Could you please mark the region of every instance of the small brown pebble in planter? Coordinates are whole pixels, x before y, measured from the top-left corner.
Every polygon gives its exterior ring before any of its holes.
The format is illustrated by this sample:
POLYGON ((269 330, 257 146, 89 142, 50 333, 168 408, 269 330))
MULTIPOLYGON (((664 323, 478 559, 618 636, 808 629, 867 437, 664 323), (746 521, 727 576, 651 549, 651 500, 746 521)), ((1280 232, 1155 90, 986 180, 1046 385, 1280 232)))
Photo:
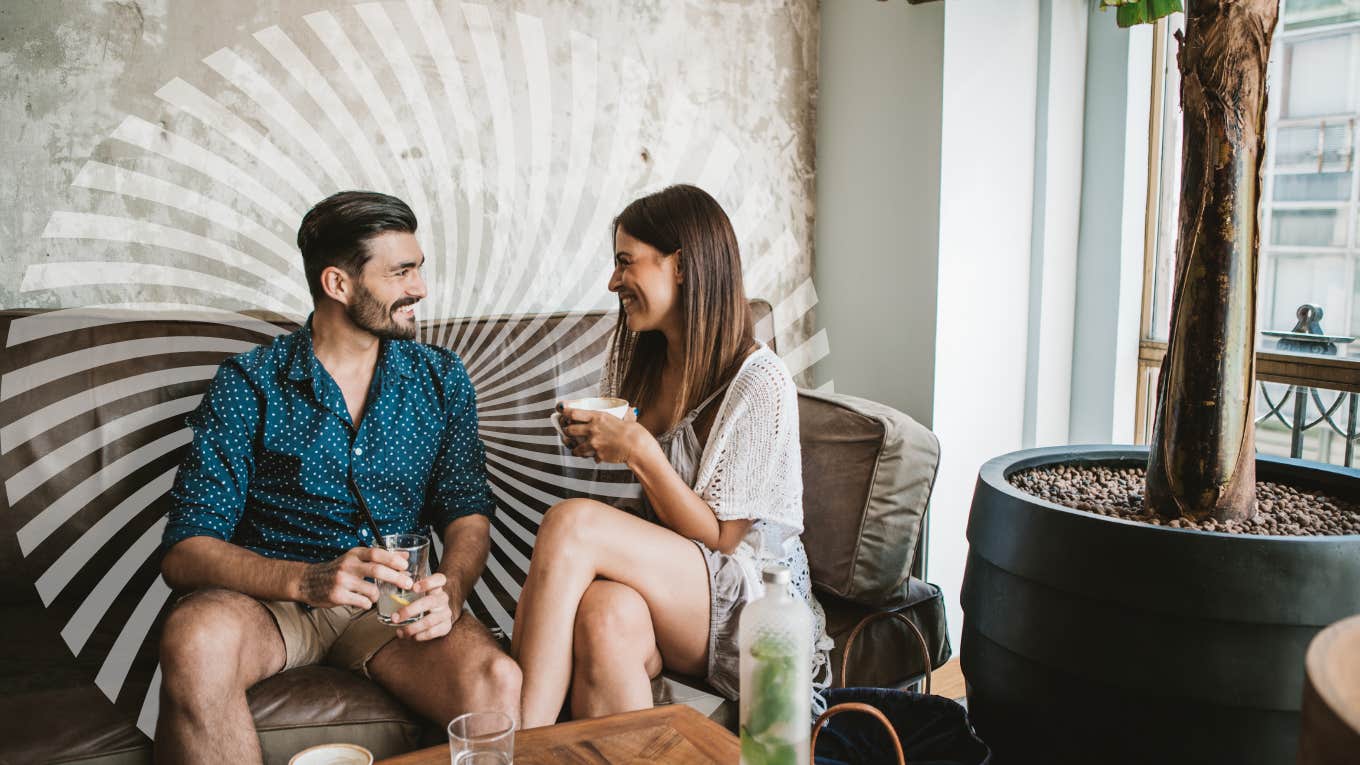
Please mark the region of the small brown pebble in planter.
POLYGON ((1098 465, 1053 465, 1018 471, 1007 478, 1010 483, 1021 490, 1048 501, 1087 512, 1173 528, 1223 532, 1237 534, 1311 536, 1360 534, 1360 504, 1310 489, 1263 481, 1257 483, 1257 514, 1248 521, 1220 523, 1212 519, 1198 522, 1183 518, 1166 521, 1147 513, 1142 506, 1145 470, 1139 467, 1118 467, 1098 465))

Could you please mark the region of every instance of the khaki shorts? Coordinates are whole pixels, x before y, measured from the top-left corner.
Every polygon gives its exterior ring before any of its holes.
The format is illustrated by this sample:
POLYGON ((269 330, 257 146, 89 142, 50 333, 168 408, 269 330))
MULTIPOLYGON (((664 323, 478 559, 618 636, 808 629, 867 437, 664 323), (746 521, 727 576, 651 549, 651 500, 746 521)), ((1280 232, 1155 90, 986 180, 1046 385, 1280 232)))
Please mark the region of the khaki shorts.
POLYGON ((300 603, 287 601, 260 601, 274 618, 284 642, 286 655, 284 669, 325 663, 369 676, 367 666, 371 658, 390 641, 396 639, 396 629, 379 621, 376 608, 361 609, 349 606, 337 606, 329 608, 309 608, 300 603))

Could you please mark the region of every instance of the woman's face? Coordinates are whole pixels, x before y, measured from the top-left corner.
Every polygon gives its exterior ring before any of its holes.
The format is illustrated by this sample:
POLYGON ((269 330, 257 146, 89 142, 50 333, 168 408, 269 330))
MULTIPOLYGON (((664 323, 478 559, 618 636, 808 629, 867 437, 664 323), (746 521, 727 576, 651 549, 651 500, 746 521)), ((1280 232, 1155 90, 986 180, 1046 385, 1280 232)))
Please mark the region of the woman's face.
POLYGON ((609 290, 618 294, 626 318, 628 329, 635 332, 654 330, 677 329, 681 326, 682 312, 679 290, 682 278, 678 268, 680 259, 673 253, 666 254, 628 234, 622 227, 617 227, 615 235, 615 266, 608 285, 609 290))

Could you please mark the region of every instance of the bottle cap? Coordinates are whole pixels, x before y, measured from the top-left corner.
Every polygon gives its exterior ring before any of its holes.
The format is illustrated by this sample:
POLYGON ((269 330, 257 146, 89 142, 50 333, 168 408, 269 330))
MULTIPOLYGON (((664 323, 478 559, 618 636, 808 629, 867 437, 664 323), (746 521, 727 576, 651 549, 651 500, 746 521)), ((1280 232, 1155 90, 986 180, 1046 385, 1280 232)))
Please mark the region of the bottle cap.
POLYGON ((765 566, 762 570, 762 582, 766 585, 788 585, 792 579, 789 571, 785 566, 774 564, 765 566))

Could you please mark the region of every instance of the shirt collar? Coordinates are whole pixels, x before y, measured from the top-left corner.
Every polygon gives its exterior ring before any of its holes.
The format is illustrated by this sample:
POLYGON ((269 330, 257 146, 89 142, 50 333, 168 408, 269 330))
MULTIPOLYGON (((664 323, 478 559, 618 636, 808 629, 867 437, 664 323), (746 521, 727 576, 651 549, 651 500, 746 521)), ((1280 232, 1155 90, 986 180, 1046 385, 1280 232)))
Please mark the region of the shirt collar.
POLYGON ((312 379, 315 375, 315 365, 319 363, 314 351, 312 328, 313 315, 309 315, 304 324, 294 335, 294 341, 288 371, 288 379, 298 381, 312 379))
POLYGON ((393 373, 406 377, 415 377, 415 372, 412 366, 411 355, 411 345, 409 341, 403 341, 383 340, 380 352, 380 363, 383 367, 385 379, 389 379, 386 375, 393 373))
MULTIPOLYGON (((288 379, 298 381, 314 379, 316 375, 316 367, 320 363, 315 354, 312 329, 312 315, 309 315, 305 323, 295 334, 295 340, 288 371, 288 379)), ((386 373, 391 373, 406 377, 415 377, 415 372, 412 366, 408 342, 385 340, 380 340, 379 359, 378 364, 386 379, 390 379, 386 373)))

